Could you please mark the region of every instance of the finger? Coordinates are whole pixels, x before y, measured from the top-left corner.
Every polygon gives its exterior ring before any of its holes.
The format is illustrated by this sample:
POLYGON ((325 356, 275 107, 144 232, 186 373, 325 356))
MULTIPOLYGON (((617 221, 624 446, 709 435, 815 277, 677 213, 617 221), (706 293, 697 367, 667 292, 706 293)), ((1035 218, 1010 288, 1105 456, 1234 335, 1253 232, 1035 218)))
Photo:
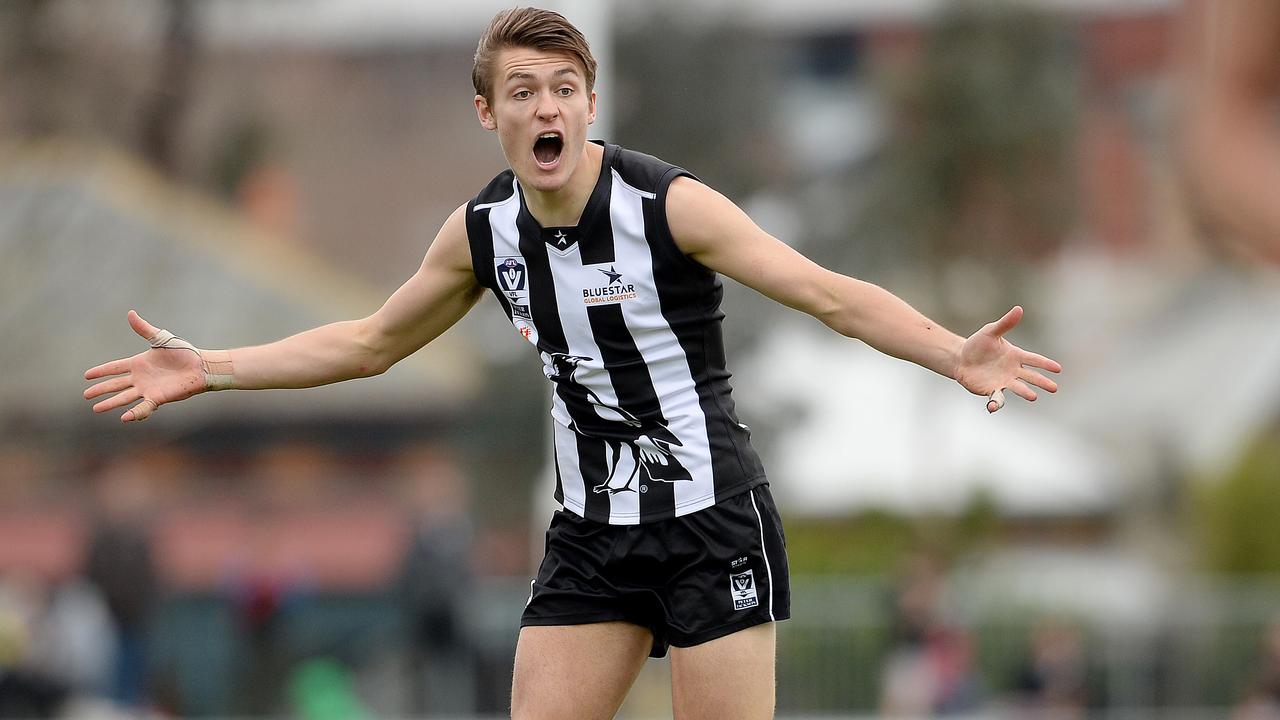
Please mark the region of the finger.
POLYGON ((994 413, 1003 407, 1005 403, 1005 398, 1003 389, 997 389, 989 395, 989 400, 987 404, 987 409, 989 413, 994 413))
POLYGON ((1000 337, 1007 333, 1015 327, 1021 319, 1023 315, 1023 308, 1020 306, 1015 306, 998 320, 988 325, 986 329, 993 335, 1000 337))
POLYGON ((131 387, 112 397, 99 402, 92 407, 94 413, 102 413, 117 408, 135 401, 141 397, 140 393, 136 387, 131 387))
POLYGON ((128 311, 128 322, 134 331, 145 340, 150 341, 160 330, 149 323, 133 310, 128 311))
POLYGON ((1020 397, 1030 402, 1034 402, 1037 398, 1037 394, 1030 387, 1020 380, 1015 380, 1009 385, 1008 389, 1020 397))
POLYGON ((1021 364, 1057 373, 1062 371, 1061 365, 1056 361, 1044 356, 1028 351, 1022 351, 1021 364))
POLYGON ((85 390, 84 395, 86 400, 92 399, 104 394, 118 392, 131 386, 133 382, 131 376, 113 378, 97 384, 85 390))
POLYGON ((1018 377, 1022 380, 1030 384, 1052 393, 1057 392, 1058 387, 1056 382, 1038 372, 1029 368, 1023 368, 1018 371, 1018 377))
POLYGON ((86 380, 91 380, 112 375, 117 375, 123 373, 128 372, 130 368, 130 358, 123 358, 96 366, 86 371, 84 376, 86 380))
POLYGON ((158 409, 158 404, 154 401, 148 398, 143 398, 140 402, 121 416, 122 422, 126 422, 142 421, 151 416, 154 411, 158 409))

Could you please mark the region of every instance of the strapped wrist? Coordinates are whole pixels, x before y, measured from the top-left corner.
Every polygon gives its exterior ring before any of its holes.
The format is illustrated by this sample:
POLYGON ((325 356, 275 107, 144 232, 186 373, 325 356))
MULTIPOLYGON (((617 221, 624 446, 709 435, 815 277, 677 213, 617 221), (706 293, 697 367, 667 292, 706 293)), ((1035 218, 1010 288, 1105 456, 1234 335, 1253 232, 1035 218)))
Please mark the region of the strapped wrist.
POLYGON ((147 341, 151 347, 157 349, 187 350, 195 353, 200 359, 205 379, 205 389, 211 391, 234 389, 234 375, 230 352, 225 350, 201 350, 188 341, 166 330, 161 329, 147 341))
POLYGON ((213 391, 234 389, 234 373, 230 352, 226 350, 196 350, 200 355, 205 375, 207 389, 213 391))

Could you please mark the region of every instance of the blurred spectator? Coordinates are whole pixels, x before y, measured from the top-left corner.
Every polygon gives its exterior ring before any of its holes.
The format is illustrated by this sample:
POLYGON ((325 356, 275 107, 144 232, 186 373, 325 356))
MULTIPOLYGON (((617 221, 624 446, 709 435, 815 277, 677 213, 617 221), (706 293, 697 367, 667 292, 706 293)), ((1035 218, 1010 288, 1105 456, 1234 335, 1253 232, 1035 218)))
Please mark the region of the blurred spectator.
POLYGON ((159 594, 158 581, 152 555, 149 522, 154 510, 153 479, 143 454, 117 460, 106 468, 97 486, 97 515, 84 574, 102 593, 115 628, 116 646, 109 697, 127 707, 139 707, 147 703, 147 687, 149 631, 159 594))
POLYGON ((1056 620, 1046 619, 1036 624, 1031 630, 1029 656, 1017 672, 1015 683, 1019 715, 1036 718, 1051 718, 1055 720, 1072 720, 1085 717, 1087 708, 1086 663, 1083 641, 1077 629, 1056 620))
POLYGON ((1188 166, 1188 179, 1198 202, 1218 227, 1228 248, 1247 260, 1259 260, 1280 266, 1280 131, 1276 125, 1276 104, 1280 94, 1280 4, 1272 0, 1188 0, 1183 7, 1181 67, 1185 94, 1182 104, 1182 138, 1188 166))
POLYGON ((288 516, 325 499, 333 476, 334 459, 322 447, 302 442, 288 442, 269 447, 257 459, 256 466, 249 472, 255 504, 245 556, 240 558, 230 577, 230 594, 246 645, 233 709, 242 716, 279 715, 287 709, 281 681, 298 659, 285 634, 290 616, 310 590, 311 574, 305 559, 280 538, 280 528, 288 516))
POLYGON ((106 697, 113 677, 116 644, 116 634, 108 608, 102 595, 94 585, 80 577, 71 577, 47 589, 39 616, 34 619, 26 665, 80 696, 106 697))
POLYGON ((400 574, 399 585, 400 600, 409 632, 410 712, 415 715, 472 712, 474 661, 469 649, 472 644, 467 632, 465 609, 473 587, 471 561, 474 533, 468 507, 468 496, 465 480, 455 462, 446 452, 432 446, 406 449, 400 460, 403 499, 413 534, 400 574))
POLYGON ((0 718, 48 718, 57 716, 70 696, 71 690, 67 683, 49 676, 40 668, 31 666, 31 649, 35 640, 37 626, 46 602, 46 589, 37 577, 23 574, 11 574, 0 578, 0 718))
POLYGON ((922 553, 909 558, 899 582, 893 608, 895 643, 886 660, 883 670, 880 705, 882 714, 895 717, 914 717, 963 713, 975 710, 981 701, 980 684, 974 666, 974 650, 971 635, 964 629, 947 623, 942 615, 946 581, 941 561, 934 555, 922 553))
POLYGON ((1280 616, 1276 616, 1268 626, 1262 639, 1261 655, 1258 665, 1257 675, 1244 698, 1235 709, 1232 715, 1232 720, 1280 720, 1280 616))

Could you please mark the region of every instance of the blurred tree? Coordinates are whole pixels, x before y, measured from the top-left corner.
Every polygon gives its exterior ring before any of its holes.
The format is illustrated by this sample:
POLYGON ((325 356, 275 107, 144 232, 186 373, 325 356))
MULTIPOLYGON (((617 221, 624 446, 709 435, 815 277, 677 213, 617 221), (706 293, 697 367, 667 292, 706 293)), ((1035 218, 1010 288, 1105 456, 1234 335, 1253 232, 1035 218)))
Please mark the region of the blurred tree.
POLYGON ((967 0, 951 4, 930 33, 920 61, 888 81, 893 116, 886 146, 876 164, 863 233, 880 240, 882 250, 910 260, 933 281, 940 281, 944 266, 964 257, 996 272, 1055 247, 1071 227, 1074 180, 1070 163, 1076 111, 1074 48, 1066 21, 1024 3, 967 0))
POLYGON ((44 19, 52 2, 48 0, 6 0, 0 3, 0 98, 11 96, 10 102, 0 104, 0 130, 9 129, 20 135, 38 136, 50 133, 55 125, 53 97, 47 92, 34 92, 37 88, 46 87, 65 59, 43 30, 44 19))
POLYGON ((1259 438, 1242 457, 1237 465, 1218 481, 1202 483, 1193 496, 1191 520, 1196 529, 1201 558, 1208 570, 1230 574, 1280 574, 1280 523, 1275 522, 1280 513, 1280 455, 1280 425, 1259 438))
POLYGON ((601 88, 601 93, 610 93, 616 118, 617 141, 682 165, 731 198, 759 188, 767 178, 771 151, 768 113, 760 111, 772 79, 768 77, 771 44, 752 30, 729 21, 703 24, 690 22, 669 8, 646 13, 641 21, 618 25, 615 65, 628 71, 617 79, 618 88, 601 88))
POLYGON ((169 0, 166 4, 166 27, 158 62, 160 73, 151 96, 144 106, 140 142, 142 154, 165 173, 177 175, 178 151, 176 145, 189 97, 195 55, 196 21, 193 2, 189 0, 169 0))

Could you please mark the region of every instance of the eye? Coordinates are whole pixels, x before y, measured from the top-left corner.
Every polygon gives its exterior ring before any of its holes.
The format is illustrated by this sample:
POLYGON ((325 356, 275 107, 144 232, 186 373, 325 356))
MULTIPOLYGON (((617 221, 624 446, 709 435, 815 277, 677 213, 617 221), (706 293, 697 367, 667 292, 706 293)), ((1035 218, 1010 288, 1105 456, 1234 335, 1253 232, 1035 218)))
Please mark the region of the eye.
POLYGON ((528 90, 521 90, 514 93, 513 96, 514 99, 521 100, 527 99, 532 96, 532 92, 528 90))
POLYGON ((561 87, 557 92, 562 96, 568 96, 573 93, 573 89, 570 87, 561 87))

